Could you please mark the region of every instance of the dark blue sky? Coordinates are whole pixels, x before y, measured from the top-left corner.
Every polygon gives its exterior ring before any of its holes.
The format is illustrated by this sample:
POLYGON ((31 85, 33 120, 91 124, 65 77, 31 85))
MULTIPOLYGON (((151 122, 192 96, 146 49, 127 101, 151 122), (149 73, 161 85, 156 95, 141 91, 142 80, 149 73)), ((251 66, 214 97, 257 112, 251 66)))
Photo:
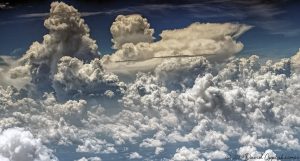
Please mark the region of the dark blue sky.
MULTIPOLYGON (((96 39, 101 53, 112 53, 110 27, 116 16, 120 14, 127 14, 138 13, 147 18, 155 32, 156 40, 160 40, 159 35, 162 30, 180 28, 185 27, 194 22, 231 22, 244 23, 255 26, 255 27, 240 37, 239 41, 242 41, 245 47, 241 54, 256 54, 268 57, 284 57, 293 55, 300 48, 300 24, 299 17, 300 3, 292 1, 270 1, 256 0, 252 1, 232 0, 192 1, 171 1, 165 0, 161 1, 151 0, 135 0, 126 2, 124 1, 115 1, 111 2, 95 1, 90 2, 85 1, 65 0, 65 2, 73 6, 86 15, 84 18, 91 29, 91 38, 96 39)), ((0 55, 19 55, 24 53, 33 41, 42 41, 42 36, 48 32, 44 27, 43 23, 45 16, 49 11, 51 1, 27 2, 7 5, 8 6, 0 11, 0 55)))

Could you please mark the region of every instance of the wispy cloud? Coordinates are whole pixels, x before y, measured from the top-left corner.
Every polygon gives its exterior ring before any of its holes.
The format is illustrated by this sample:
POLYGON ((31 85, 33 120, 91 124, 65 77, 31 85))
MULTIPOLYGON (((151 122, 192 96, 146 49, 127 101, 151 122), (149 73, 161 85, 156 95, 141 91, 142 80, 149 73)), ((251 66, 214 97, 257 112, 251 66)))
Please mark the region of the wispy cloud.
POLYGON ((288 37, 292 37, 300 34, 300 29, 298 28, 294 28, 290 29, 284 29, 279 31, 275 31, 271 34, 276 34, 283 35, 288 37))
POLYGON ((0 3, 0 10, 3 9, 9 9, 13 7, 11 6, 10 6, 8 2, 4 2, 6 3, 0 3))
POLYGON ((3 21, 1 21, 0 24, 1 25, 13 24, 24 23, 32 21, 40 20, 40 18, 28 18, 26 19, 18 19, 3 21))
MULTIPOLYGON (((102 11, 88 12, 82 12, 80 13, 82 17, 85 17, 99 15, 107 15, 121 13, 123 12, 134 11, 130 9, 115 9, 113 10, 102 11)), ((48 11, 47 13, 34 13, 18 15, 17 17, 20 18, 38 18, 50 16, 49 15, 48 11)))
POLYGON ((49 15, 49 13, 33 13, 29 14, 25 14, 17 16, 17 17, 22 18, 34 18, 41 17, 45 17, 49 15))
MULTIPOLYGON (((287 12, 281 8, 279 4, 281 4, 286 1, 267 2, 256 0, 252 1, 234 0, 213 0, 209 1, 187 1, 190 3, 178 4, 171 3, 158 4, 152 3, 154 4, 139 5, 123 8, 112 9, 100 11, 86 12, 81 12, 82 17, 94 16, 101 15, 106 15, 138 13, 143 13, 145 14, 155 12, 160 12, 160 16, 166 12, 179 9, 189 14, 195 18, 206 19, 221 19, 221 18, 239 21, 243 20, 248 22, 256 26, 264 29, 272 33, 277 34, 281 34, 287 36, 295 36, 300 34, 299 30, 292 27, 291 23, 284 19, 278 17, 287 12)), ((16 16, 19 18, 38 18, 45 17, 49 16, 48 13, 32 13, 16 16)))

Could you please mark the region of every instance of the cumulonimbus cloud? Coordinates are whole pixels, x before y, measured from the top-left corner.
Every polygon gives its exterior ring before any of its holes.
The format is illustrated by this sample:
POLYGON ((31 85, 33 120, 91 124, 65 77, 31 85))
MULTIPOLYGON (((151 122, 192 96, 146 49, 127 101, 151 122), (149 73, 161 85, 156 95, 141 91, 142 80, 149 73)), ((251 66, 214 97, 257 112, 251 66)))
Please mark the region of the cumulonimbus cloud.
MULTIPOLYGON (((106 69, 117 73, 122 71, 116 69, 123 68, 128 68, 127 73, 139 71, 150 71, 152 70, 165 59, 169 57, 177 57, 184 56, 182 57, 195 56, 203 56, 212 61, 220 61, 230 57, 239 52, 243 49, 243 43, 236 41, 237 38, 253 26, 243 24, 223 23, 225 24, 217 23, 195 23, 183 29, 167 30, 161 32, 161 40, 152 43, 143 41, 136 43, 128 42, 119 47, 117 51, 111 55, 105 55, 102 59, 106 69)), ((135 23, 135 19, 136 15, 130 15, 126 17, 126 21, 128 24, 135 23)), ((124 30, 128 28, 125 24, 119 22, 118 20, 112 24, 116 23, 119 28, 125 28, 124 30)))

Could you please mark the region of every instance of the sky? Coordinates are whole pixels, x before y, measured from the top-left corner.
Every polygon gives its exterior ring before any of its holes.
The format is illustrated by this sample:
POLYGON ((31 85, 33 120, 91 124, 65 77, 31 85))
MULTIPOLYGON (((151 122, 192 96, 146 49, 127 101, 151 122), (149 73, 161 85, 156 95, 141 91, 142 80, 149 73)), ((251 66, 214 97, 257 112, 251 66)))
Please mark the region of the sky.
POLYGON ((209 1, 193 0, 181 1, 161 0, 103 1, 99 0, 54 2, 48 1, 10 1, 0 0, 0 155, 0 161, 118 161, 122 160, 197 161, 251 160, 249 157, 265 161, 276 161, 294 158, 299 159, 300 149, 300 77, 299 22, 297 17, 300 4, 296 1, 255 0, 251 1, 237 0, 213 0, 209 1))
MULTIPOLYGON (((245 2, 241 0, 186 1, 159 1, 153 0, 137 1, 112 1, 108 2, 100 1, 86 1, 66 0, 66 2, 76 7, 79 11, 83 13, 86 23, 90 26, 92 36, 97 42, 101 54, 111 54, 114 50, 110 47, 112 46, 110 30, 110 27, 117 15, 137 13, 142 15, 147 18, 152 27, 155 31, 154 35, 156 41, 160 39, 159 35, 162 30, 169 29, 183 28, 194 22, 199 22, 203 23, 210 22, 224 22, 243 23, 254 26, 251 30, 244 34, 239 40, 242 41, 245 47, 241 52, 241 55, 257 54, 263 57, 267 57, 280 58, 290 56, 297 52, 299 48, 300 36, 299 22, 297 15, 300 6, 299 2, 286 0, 276 1, 270 1, 258 0, 245 2)), ((42 37, 47 31, 43 26, 43 22, 47 15, 51 1, 18 1, 6 5, 0 12, 0 55, 23 55, 33 41, 41 41, 42 37)))

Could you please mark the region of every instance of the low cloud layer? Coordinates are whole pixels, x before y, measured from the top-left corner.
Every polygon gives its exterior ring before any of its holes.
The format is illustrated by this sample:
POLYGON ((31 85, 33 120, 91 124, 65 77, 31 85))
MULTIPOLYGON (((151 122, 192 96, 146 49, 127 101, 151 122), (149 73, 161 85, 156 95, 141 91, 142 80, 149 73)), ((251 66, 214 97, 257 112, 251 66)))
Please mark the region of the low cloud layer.
POLYGON ((10 62, 2 74, 13 80, 29 79, 22 87, 16 88, 13 83, 0 86, 0 159, 7 161, 27 160, 42 161, 88 161, 111 160, 222 160, 233 157, 243 159, 247 156, 267 160, 283 154, 290 155, 296 154, 300 151, 299 131, 296 127, 300 125, 299 99, 300 95, 299 81, 300 77, 297 71, 298 55, 274 62, 261 60, 255 55, 245 58, 233 57, 243 48, 243 44, 235 39, 252 27, 242 24, 222 23, 195 23, 183 29, 167 30, 161 33, 162 40, 152 42, 152 31, 147 20, 139 15, 119 16, 114 24, 118 30, 112 39, 119 45, 115 53, 99 58, 96 54, 98 48, 90 37, 88 28, 76 9, 63 3, 54 2, 51 6, 50 16, 44 23, 49 32, 42 43, 35 42, 21 59, 10 62), (132 79, 124 84, 121 74, 128 72, 132 79), (130 34, 141 36, 125 41, 121 40, 130 34), (130 59, 141 61, 117 62, 130 59), (133 71, 139 72, 132 77, 133 71), (185 56, 170 58, 167 56, 185 56))
MULTIPOLYGON (((221 68, 210 63, 207 69, 218 69, 218 73, 214 74, 209 70, 192 66, 199 74, 196 78, 189 77, 193 85, 183 88, 169 87, 161 81, 161 75, 140 73, 134 82, 127 84, 127 88, 119 102, 119 108, 112 104, 95 103, 93 99, 69 100, 59 103, 53 94, 47 94, 41 99, 35 99, 25 96, 22 92, 13 88, 1 89, 1 107, 2 114, 0 124, 0 128, 24 127, 28 129, 45 143, 56 144, 60 146, 74 145, 78 153, 87 152, 105 160, 114 160, 105 157, 119 155, 123 160, 130 158, 163 158, 175 160, 223 159, 227 157, 237 155, 242 158, 249 154, 256 156, 262 155, 267 156, 276 155, 273 150, 290 151, 298 151, 300 147, 298 139, 299 133, 293 128, 299 124, 298 117, 299 92, 298 88, 299 76, 294 73, 290 74, 290 59, 285 59, 274 63, 270 61, 261 63, 257 56, 232 60, 221 68), (172 146, 174 150, 165 151, 172 146), (173 154, 170 159, 168 154, 173 154)), ((65 57, 66 61, 81 62, 75 58, 65 57)), ((73 75, 74 83, 84 75, 73 75)), ((171 77, 181 82, 180 77, 171 77)), ((86 157, 81 160, 93 160, 86 157)), ((203 64, 205 60, 199 60, 203 64)), ((71 86, 73 83, 65 83, 71 86)), ((80 69, 86 69, 88 66, 80 69)))

